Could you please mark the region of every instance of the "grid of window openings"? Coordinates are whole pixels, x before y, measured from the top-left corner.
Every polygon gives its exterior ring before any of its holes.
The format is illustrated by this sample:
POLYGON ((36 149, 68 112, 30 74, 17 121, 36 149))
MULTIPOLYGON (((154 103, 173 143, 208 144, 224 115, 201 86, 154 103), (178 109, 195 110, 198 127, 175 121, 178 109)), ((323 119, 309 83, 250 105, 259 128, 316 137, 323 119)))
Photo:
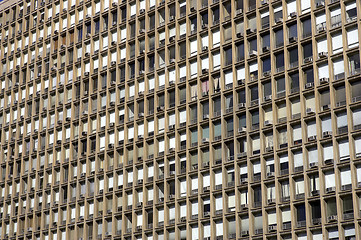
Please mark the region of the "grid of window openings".
POLYGON ((361 104, 360 35, 361 3, 357 0, 223 0, 134 0, 83 0, 10 1, 0 4, 0 56, 1 60, 0 125, 0 239, 7 239, 213 239, 338 239, 360 239, 361 199, 361 104))

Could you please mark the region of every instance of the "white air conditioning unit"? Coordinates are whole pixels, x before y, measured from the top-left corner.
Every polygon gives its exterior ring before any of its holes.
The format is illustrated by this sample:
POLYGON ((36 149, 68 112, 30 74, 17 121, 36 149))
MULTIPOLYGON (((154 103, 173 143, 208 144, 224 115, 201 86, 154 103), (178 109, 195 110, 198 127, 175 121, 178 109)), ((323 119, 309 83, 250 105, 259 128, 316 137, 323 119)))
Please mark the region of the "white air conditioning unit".
POLYGON ((313 114, 314 112, 312 108, 307 108, 306 111, 307 114, 313 114))
POLYGON ((325 138, 332 136, 332 132, 330 131, 326 131, 322 133, 322 137, 325 138))
POLYGON ((209 143, 209 138, 203 138, 202 141, 202 143, 209 143))
POLYGON ((293 18, 297 16, 297 13, 296 12, 292 12, 291 14, 290 12, 290 17, 293 18))
POLYGON ((272 123, 270 120, 266 120, 264 123, 265 126, 271 125, 272 123))
POLYGON ((306 83, 305 86, 306 89, 311 88, 314 86, 314 83, 310 82, 312 83, 306 83))
POLYGON ((320 52, 319 54, 318 52, 318 57, 321 58, 327 57, 328 56, 327 52, 320 52))
POLYGON ((324 84, 329 82, 329 78, 320 78, 320 84, 324 84))
POLYGON ((318 166, 318 162, 311 162, 309 165, 310 168, 317 167, 318 166))

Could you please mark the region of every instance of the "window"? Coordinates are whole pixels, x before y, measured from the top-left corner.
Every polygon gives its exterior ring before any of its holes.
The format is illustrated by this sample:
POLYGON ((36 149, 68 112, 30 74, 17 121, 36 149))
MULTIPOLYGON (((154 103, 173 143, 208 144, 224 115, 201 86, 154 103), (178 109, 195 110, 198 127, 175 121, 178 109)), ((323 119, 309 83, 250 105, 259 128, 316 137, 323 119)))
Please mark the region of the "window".
POLYGON ((333 35, 332 36, 332 46, 333 54, 338 54, 336 53, 342 52, 342 33, 337 33, 333 35))

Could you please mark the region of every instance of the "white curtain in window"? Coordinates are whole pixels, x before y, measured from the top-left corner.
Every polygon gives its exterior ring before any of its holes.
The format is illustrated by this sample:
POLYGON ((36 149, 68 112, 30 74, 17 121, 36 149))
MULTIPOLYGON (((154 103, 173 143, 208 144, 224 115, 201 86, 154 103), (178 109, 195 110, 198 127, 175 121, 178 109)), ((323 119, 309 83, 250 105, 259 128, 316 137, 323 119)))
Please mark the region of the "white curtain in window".
POLYGON ((347 35, 348 47, 352 47, 358 45, 358 29, 356 28, 352 28, 347 30, 347 35))
POLYGON ((331 131, 332 131, 332 127, 331 118, 329 117, 322 119, 322 132, 331 131))
POLYGON ((345 236, 346 237, 356 236, 355 235, 355 230, 352 226, 352 228, 347 228, 344 230, 345 236))
POLYGON ((317 41, 317 45, 318 53, 325 52, 327 53, 328 51, 328 47, 327 40, 328 39, 324 38, 322 39, 321 39, 317 41))
POLYGON ((261 165, 259 162, 253 165, 254 170, 254 174, 260 173, 261 171, 261 165))
POLYGON ((339 59, 341 60, 338 60, 333 63, 334 65, 334 75, 337 75, 345 72, 344 67, 344 63, 343 59, 339 59))
POLYGON ((302 129, 299 125, 298 127, 293 128, 293 140, 298 140, 302 139, 302 129))
POLYGON ((186 217, 187 213, 187 207, 184 203, 183 205, 180 205, 180 217, 186 217))
POLYGON ((269 213, 268 216, 268 225, 278 224, 277 223, 277 217, 276 212, 271 212, 273 213, 269 213))
POLYGON ((333 159, 333 145, 327 145, 323 147, 323 160, 326 160, 333 159))
POLYGON ((326 173, 325 176, 325 186, 326 188, 335 187, 335 175, 332 171, 332 173, 326 173))
POLYGON ((151 177, 155 176, 154 175, 154 166, 152 165, 153 166, 149 166, 148 169, 148 178, 151 177))
POLYGON ((215 199, 215 203, 216 211, 218 210, 222 210, 223 208, 223 200, 222 196, 220 196, 215 199))
POLYGON ((184 66, 180 66, 179 71, 180 78, 186 77, 186 65, 182 65, 184 66))
POLYGON ((323 13, 317 16, 316 17, 316 25, 321 24, 326 22, 326 17, 325 13, 323 13))
POLYGON ((342 51, 342 33, 338 33, 332 36, 332 40, 333 54, 338 53, 342 51))
POLYGON ((328 66, 327 64, 325 65, 319 66, 318 70, 319 78, 319 79, 324 78, 329 78, 329 73, 328 66))
POLYGON ((180 35, 182 35, 186 34, 186 23, 182 23, 184 24, 180 24, 179 29, 180 29, 179 32, 180 30, 180 35))
POLYGON ((148 121, 148 133, 153 132, 154 132, 154 120, 150 120, 152 121, 148 121))
POLYGON ((349 152, 349 142, 347 141, 341 141, 343 142, 339 142, 338 147, 339 145, 339 157, 342 158, 348 157, 350 155, 349 152))
POLYGON ((359 184, 361 181, 361 165, 358 165, 357 168, 357 180, 359 184))
POLYGON ((198 64, 197 66, 197 61, 190 63, 191 76, 193 77, 193 76, 197 75, 197 68, 198 64))
POLYGON ((137 226, 142 226, 142 214, 141 213, 137 215, 137 226))
POLYGON ((197 39, 196 39, 190 42, 190 44, 191 54, 194 55, 192 54, 197 54, 197 39))
POLYGON ((212 34, 213 42, 213 46, 215 46, 219 45, 220 41, 220 32, 218 29, 216 32, 215 30, 212 34))
POLYGON ((237 70, 237 80, 245 79, 245 68, 243 67, 239 68, 237 70))
POLYGON ((337 230, 330 230, 328 233, 328 238, 331 239, 339 239, 339 235, 337 230))
POLYGON ((309 123, 307 126, 307 135, 308 137, 315 136, 317 132, 316 126, 315 122, 311 122, 313 123, 309 123))
POLYGON ((361 109, 355 109, 357 110, 353 111, 353 124, 354 126, 361 125, 361 109))
POLYGON ((204 228, 204 237, 206 238, 211 236, 211 230, 210 225, 205 225, 204 228))
POLYGON ((283 211, 282 212, 282 219, 284 223, 286 222, 290 222, 291 220, 291 214, 290 210, 285 210, 283 211))
POLYGON ((181 196, 185 196, 187 189, 187 187, 186 180, 180 180, 180 188, 181 196))
POLYGON ((222 183, 222 172, 219 172, 215 173, 215 185, 221 185, 222 183))
POLYGON ((348 126, 347 125, 347 114, 341 114, 337 116, 337 127, 339 128, 348 126))
POLYGON ((318 153, 317 148, 313 149, 309 149, 308 153, 308 157, 309 163, 318 162, 318 153))
POLYGON ((249 68, 249 72, 252 73, 258 71, 258 66, 257 62, 250 64, 249 68))
POLYGON ((210 185, 210 176, 208 173, 207 175, 203 176, 203 187, 209 187, 210 185))
POLYGON ((218 222, 220 223, 216 223, 216 236, 223 236, 223 222, 218 222))
POLYGON ((288 15, 290 15, 292 13, 297 12, 297 9, 296 0, 290 0, 289 2, 288 0, 287 7, 288 15))
POLYGON ((191 205, 192 209, 192 215, 197 215, 198 213, 198 202, 196 201, 194 202, 192 202, 192 207, 191 205))
POLYGON ((158 210, 158 221, 160 222, 164 222, 164 209, 160 209, 162 210, 158 210))
POLYGON ((166 85, 165 84, 165 74, 163 73, 164 74, 160 74, 158 77, 159 83, 159 87, 166 85))
POLYGON ((351 179, 352 179, 351 177, 351 173, 350 169, 342 169, 341 172, 341 185, 347 185, 352 184, 351 179))
POLYGON ((294 156, 294 166, 296 167, 303 166, 303 157, 302 152, 297 152, 299 153, 295 153, 294 156))
POLYGON ((129 127, 128 130, 128 139, 133 139, 134 137, 134 127, 129 127))
POLYGON ((206 58, 202 58, 201 60, 202 70, 205 69, 209 69, 209 59, 207 56, 206 58))
POLYGON ((184 110, 185 111, 181 111, 180 114, 180 122, 181 124, 185 122, 186 122, 186 111, 184 110))
POLYGON ((294 190, 296 190, 296 194, 301 194, 305 193, 304 188, 304 180, 302 179, 300 179, 295 182, 296 189, 294 190))
POLYGON ((302 0, 301 3, 301 7, 302 13, 305 13, 310 11, 311 7, 311 0, 302 0))
POLYGON ((220 67, 220 53, 218 52, 219 53, 214 53, 213 56, 213 68, 216 69, 220 67))
POLYGON ((332 17, 333 17, 341 14, 341 9, 339 8, 337 8, 332 10, 331 10, 330 14, 332 19, 332 17))
POLYGON ((194 190, 198 189, 198 178, 192 178, 191 180, 191 184, 192 190, 194 190))
POLYGON ((208 35, 206 35, 202 37, 202 47, 206 47, 204 46, 208 47, 209 45, 208 39, 208 35))
POLYGON ((234 83, 233 82, 233 72, 231 71, 227 71, 229 72, 225 72, 224 76, 225 80, 225 83, 226 85, 234 83))
POLYGON ((237 206, 236 205, 235 195, 231 195, 229 196, 228 197, 228 207, 233 209, 237 206))
POLYGON ((356 139, 355 137, 355 143, 354 141, 355 147, 355 151, 356 155, 359 154, 361 154, 361 137, 357 137, 356 139))

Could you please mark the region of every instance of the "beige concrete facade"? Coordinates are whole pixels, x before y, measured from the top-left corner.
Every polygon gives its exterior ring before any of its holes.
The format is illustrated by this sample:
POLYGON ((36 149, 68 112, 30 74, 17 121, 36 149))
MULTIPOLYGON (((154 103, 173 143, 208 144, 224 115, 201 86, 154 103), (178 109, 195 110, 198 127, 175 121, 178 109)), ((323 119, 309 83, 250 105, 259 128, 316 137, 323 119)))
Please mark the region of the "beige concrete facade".
POLYGON ((104 0, 10 1, 0 3, 0 208, 0 239, 203 239, 297 239, 301 240, 336 239, 360 239, 361 181, 361 73, 360 69, 361 3, 357 0, 236 0, 214 1, 104 0))

